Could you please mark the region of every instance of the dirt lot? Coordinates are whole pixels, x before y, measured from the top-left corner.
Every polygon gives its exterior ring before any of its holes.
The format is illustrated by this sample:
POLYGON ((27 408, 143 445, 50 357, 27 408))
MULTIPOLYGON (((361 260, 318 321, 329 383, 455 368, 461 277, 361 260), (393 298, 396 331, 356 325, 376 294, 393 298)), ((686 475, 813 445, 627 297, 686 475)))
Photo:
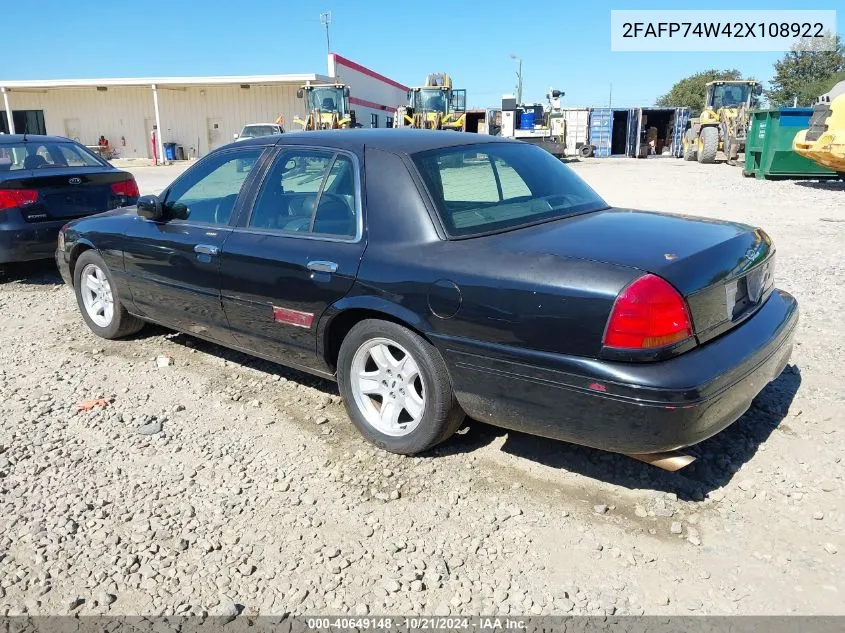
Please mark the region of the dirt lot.
MULTIPOLYGON (((613 204, 745 221, 765 227, 778 245, 777 284, 797 296, 803 313, 792 365, 760 395, 751 410, 727 430, 691 450, 699 459, 689 468, 673 475, 624 457, 503 431, 470 421, 462 433, 427 456, 411 459, 383 453, 363 443, 347 420, 335 385, 152 326, 128 342, 98 340, 85 328, 70 290, 62 286, 50 265, 13 267, 0 289, 0 612, 150 614, 179 613, 388 613, 845 614, 843 455, 845 451, 842 312, 845 307, 845 187, 844 183, 766 182, 743 179, 737 168, 659 159, 590 161, 573 167, 613 204), (103 409, 77 413, 80 401, 104 397, 111 402, 103 409), (159 422, 162 432, 140 435, 140 427, 159 422), (172 356, 172 365, 158 367, 158 356, 172 356)), ((139 168, 137 174, 143 193, 159 191, 176 174, 176 168, 139 168)))

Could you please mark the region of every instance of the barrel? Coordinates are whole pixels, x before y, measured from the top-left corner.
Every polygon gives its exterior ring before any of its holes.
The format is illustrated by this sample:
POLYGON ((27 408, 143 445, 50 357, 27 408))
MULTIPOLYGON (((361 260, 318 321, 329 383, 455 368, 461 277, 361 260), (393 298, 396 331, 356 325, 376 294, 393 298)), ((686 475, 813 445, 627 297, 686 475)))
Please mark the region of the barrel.
POLYGON ((535 122, 535 114, 533 110, 532 111, 522 112, 520 118, 520 129, 533 130, 535 122))

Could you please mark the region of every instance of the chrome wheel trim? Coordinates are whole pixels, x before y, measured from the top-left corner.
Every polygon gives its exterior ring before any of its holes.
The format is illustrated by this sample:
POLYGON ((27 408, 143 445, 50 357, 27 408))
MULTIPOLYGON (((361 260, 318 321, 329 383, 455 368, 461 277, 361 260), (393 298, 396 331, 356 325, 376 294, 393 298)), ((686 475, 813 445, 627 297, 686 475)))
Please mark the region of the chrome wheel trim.
POLYGON ((352 360, 350 379, 355 404, 367 423, 378 432, 393 437, 403 437, 413 432, 422 420, 426 406, 426 392, 425 383, 418 364, 412 355, 402 346, 390 339, 381 337, 368 340, 359 347, 352 360))
POLYGON ((95 264, 89 264, 84 267, 80 276, 80 289, 83 305, 89 318, 98 326, 104 328, 111 324, 114 314, 114 302, 112 290, 107 276, 101 268, 95 264))

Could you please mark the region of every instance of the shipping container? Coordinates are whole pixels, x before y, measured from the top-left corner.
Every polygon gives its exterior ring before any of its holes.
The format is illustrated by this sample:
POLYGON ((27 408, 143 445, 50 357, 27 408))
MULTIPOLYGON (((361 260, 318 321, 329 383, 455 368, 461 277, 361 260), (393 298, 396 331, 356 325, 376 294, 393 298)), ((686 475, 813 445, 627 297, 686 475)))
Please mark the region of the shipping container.
POLYGON ((611 138, 613 123, 613 110, 608 108, 596 108, 591 111, 589 119, 589 142, 594 148, 594 156, 598 158, 610 157, 611 153, 611 138))
POLYGON ((665 107, 605 108, 593 109, 590 116, 590 144, 595 146, 595 157, 621 156, 636 157, 650 154, 680 156, 683 136, 689 117, 689 108, 665 107))

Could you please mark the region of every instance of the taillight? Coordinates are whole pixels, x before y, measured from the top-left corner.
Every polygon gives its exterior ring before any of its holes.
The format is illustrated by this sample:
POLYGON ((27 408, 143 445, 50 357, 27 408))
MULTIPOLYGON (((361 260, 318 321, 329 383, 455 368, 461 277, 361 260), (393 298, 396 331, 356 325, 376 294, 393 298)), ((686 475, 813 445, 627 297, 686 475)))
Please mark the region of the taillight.
POLYGON ((607 325, 604 338, 604 345, 608 347, 632 349, 649 349, 658 348, 685 340, 693 335, 691 320, 686 303, 678 291, 665 280, 655 275, 646 274, 633 282, 623 290, 616 300, 607 325))
POLYGON ((57 244, 59 251, 65 251, 65 233, 69 225, 70 224, 64 224, 59 231, 57 244))
POLYGON ((38 197, 38 190, 0 190, 0 210, 18 207, 35 203, 38 197))
POLYGON ((140 194, 139 189, 134 178, 130 178, 130 179, 118 182, 112 183, 111 186, 112 191, 117 195, 128 197, 139 197, 140 194))

